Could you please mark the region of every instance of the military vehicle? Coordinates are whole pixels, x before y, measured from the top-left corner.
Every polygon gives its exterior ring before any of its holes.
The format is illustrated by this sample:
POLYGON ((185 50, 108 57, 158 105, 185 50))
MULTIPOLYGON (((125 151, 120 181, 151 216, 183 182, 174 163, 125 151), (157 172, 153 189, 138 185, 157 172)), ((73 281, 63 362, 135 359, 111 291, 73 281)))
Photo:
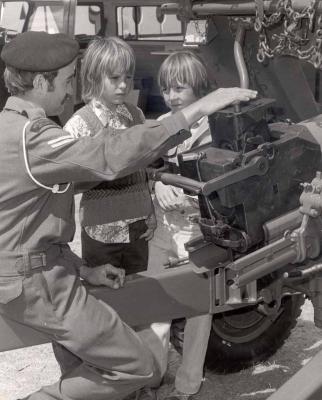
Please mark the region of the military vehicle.
MULTIPOLYGON (((159 320, 179 319, 173 328, 173 341, 178 348, 182 347, 184 317, 210 312, 214 315, 207 356, 207 366, 216 369, 235 370, 266 358, 282 345, 295 325, 305 294, 313 301, 316 325, 322 327, 321 302, 321 236, 322 186, 321 165, 322 121, 320 101, 321 86, 320 79, 322 31, 322 4, 316 0, 263 0, 181 1, 165 4, 160 1, 93 1, 57 0, 13 1, 1 2, 0 22, 3 43, 19 32, 30 29, 69 33, 79 39, 82 51, 95 35, 118 35, 133 45, 137 58, 135 86, 139 94, 138 101, 148 115, 155 115, 165 110, 156 83, 156 73, 165 56, 172 51, 185 47, 191 48, 205 59, 214 85, 250 87, 259 91, 259 98, 248 104, 237 104, 210 117, 212 143, 181 155, 179 166, 181 176, 152 170, 151 177, 182 188, 189 193, 198 195, 201 213, 200 225, 203 236, 187 244, 189 259, 170 260, 169 268, 158 276, 150 277, 148 273, 141 274, 120 291, 112 292, 99 288, 90 288, 93 294, 112 305, 129 324, 136 326, 159 320)), ((0 324, 5 339, 0 344, 2 350, 38 343, 47 340, 26 329, 20 336, 14 322, 1 319, 0 324)), ((77 81, 74 102, 61 118, 63 122, 80 103, 80 85, 77 81)))

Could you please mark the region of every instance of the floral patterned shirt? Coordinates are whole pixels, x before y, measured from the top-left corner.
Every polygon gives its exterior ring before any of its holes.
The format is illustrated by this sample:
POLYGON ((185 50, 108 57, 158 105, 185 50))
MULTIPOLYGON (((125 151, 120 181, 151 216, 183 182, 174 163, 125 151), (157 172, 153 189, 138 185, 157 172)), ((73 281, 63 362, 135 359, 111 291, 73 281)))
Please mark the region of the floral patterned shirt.
MULTIPOLYGON (((129 224, 143 219, 147 219, 148 215, 142 217, 116 221, 100 225, 87 226, 84 228, 87 234, 93 239, 105 243, 130 243, 129 232, 129 224)), ((93 100, 90 105, 96 115, 104 127, 108 126, 114 128, 116 133, 118 129, 125 129, 131 126, 133 122, 133 118, 125 104, 118 105, 114 112, 97 100, 93 100)), ((73 115, 63 128, 75 137, 92 136, 93 134, 88 127, 85 121, 78 115, 73 115)), ((142 115, 142 123, 145 119, 141 111, 142 115)))

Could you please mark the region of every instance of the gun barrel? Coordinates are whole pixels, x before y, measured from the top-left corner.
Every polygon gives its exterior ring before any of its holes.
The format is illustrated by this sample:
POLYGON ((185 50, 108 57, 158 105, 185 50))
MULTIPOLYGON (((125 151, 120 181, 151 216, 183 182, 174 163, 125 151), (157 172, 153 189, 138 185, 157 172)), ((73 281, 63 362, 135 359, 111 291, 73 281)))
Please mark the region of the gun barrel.
POLYGON ((303 216, 300 212, 298 208, 285 214, 268 221, 263 225, 264 234, 266 243, 271 243, 277 240, 283 236, 286 231, 293 230, 299 227, 301 224, 303 216))
POLYGON ((257 265, 256 268, 246 272, 241 275, 236 277, 232 286, 234 288, 239 288, 248 284, 255 280, 259 279, 294 261, 297 255, 295 248, 290 248, 282 254, 270 261, 265 262, 261 265, 257 265))
POLYGON ((248 284, 255 280, 259 279, 272 272, 286 265, 295 261, 297 257, 297 251, 296 244, 291 241, 289 237, 283 237, 283 238, 236 260, 225 267, 234 271, 236 275, 233 279, 232 288, 239 288, 248 284))
MULTIPOLYGON (((191 12, 194 17, 199 17, 213 15, 255 15, 256 10, 255 1, 246 2, 230 0, 230 1, 199 2, 198 3, 194 2, 191 8, 191 12)), ((162 6, 162 11, 166 14, 178 14, 183 10, 180 2, 176 3, 167 3, 162 6)), ((297 12, 302 10, 305 8, 310 6, 311 0, 292 0, 292 8, 297 12)), ((271 14, 276 11, 278 2, 270 0, 264 0, 263 3, 265 13, 271 14)), ((318 14, 322 13, 322 5, 320 1, 317 5, 316 10, 318 14)))

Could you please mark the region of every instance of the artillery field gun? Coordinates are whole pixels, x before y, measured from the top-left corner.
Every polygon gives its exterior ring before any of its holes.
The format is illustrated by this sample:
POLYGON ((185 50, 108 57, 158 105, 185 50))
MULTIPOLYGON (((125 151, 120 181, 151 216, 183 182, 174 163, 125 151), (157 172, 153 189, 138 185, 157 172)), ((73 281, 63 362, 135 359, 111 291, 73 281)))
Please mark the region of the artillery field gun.
MULTIPOLYGON (((207 359, 208 365, 216 368, 235 369, 266 357, 277 349, 288 335, 299 312, 302 297, 298 293, 306 293, 316 305, 318 293, 316 277, 319 273, 320 232, 317 203, 311 203, 319 189, 321 175, 316 173, 321 167, 321 133, 318 128, 322 117, 317 117, 319 105, 308 96, 291 110, 295 102, 289 97, 290 107, 285 105, 281 96, 281 87, 266 86, 265 92, 275 91, 278 95, 277 102, 270 98, 261 97, 251 103, 228 108, 211 117, 212 144, 184 154, 179 158, 179 170, 182 178, 165 174, 156 174, 161 180, 184 188, 187 192, 198 194, 201 213, 200 225, 203 237, 187 244, 190 259, 198 273, 208 270, 213 280, 212 289, 211 311, 214 315, 213 330, 209 343, 207 359), (304 113, 309 119, 296 125, 290 121, 278 122, 290 115, 298 121, 304 113), (300 183, 312 182, 303 186, 303 196, 300 183)), ((233 38, 229 58, 233 55, 241 86, 258 88, 258 79, 268 80, 269 59, 274 57, 277 70, 292 76, 293 85, 304 88, 307 82, 298 68, 299 59, 304 59, 319 69, 321 62, 319 47, 320 2, 303 3, 279 2, 214 2, 182 2, 162 5, 166 13, 177 12, 181 18, 197 23, 206 16, 205 35, 211 23, 218 28, 213 43, 218 37, 225 42, 227 33, 233 38), (247 68, 263 62, 256 77, 251 77, 247 68), (244 58, 245 47, 254 46, 252 57, 244 58)), ((175 344, 180 348, 182 337, 182 324, 173 329, 175 344)), ((315 323, 320 327, 319 310, 315 306, 315 323)), ((220 41, 208 45, 221 53, 220 41)), ((284 89, 294 90, 284 82, 284 89)), ((219 68, 218 79, 224 80, 219 68)))
MULTIPOLYGON (((206 60, 209 71, 219 86, 248 86, 259 91, 259 97, 250 103, 234 105, 210 117, 212 143, 182 154, 178 166, 169 165, 169 172, 152 171, 153 178, 183 188, 187 193, 198 196, 201 214, 200 223, 202 236, 186 244, 189 259, 170 260, 168 269, 156 277, 143 274, 132 280, 121 290, 112 292, 102 288, 89 288, 95 295, 115 308, 126 322, 134 326, 171 319, 181 319, 173 326, 173 341, 178 348, 182 345, 183 318, 208 312, 213 314, 213 326, 207 354, 207 365, 215 369, 235 370, 254 362, 265 359, 281 346, 295 324, 306 294, 313 303, 315 324, 322 329, 322 175, 321 171, 322 117, 319 103, 322 32, 322 2, 317 0, 193 1, 182 0, 174 3, 153 2, 161 19, 168 15, 175 15, 185 28, 185 44, 196 49, 206 60)), ((1 343, 1 350, 38 343, 47 340, 26 330, 21 338, 11 331, 12 322, 0 320, 1 329, 5 342, 1 343)), ((298 398, 295 392, 290 397, 300 400, 321 398, 322 391, 317 383, 310 392, 298 398), (320 397, 314 397, 319 391, 320 397)), ((137 52, 139 73, 150 67, 139 61, 145 44, 138 41, 132 45, 137 52)), ((121 6, 122 1, 103 3, 105 18, 111 8, 121 6)), ((106 28, 105 34, 121 34, 113 20, 106 28)), ((124 1, 124 7, 134 7, 147 1, 124 1)), ((161 46, 160 41, 153 46, 161 46)))

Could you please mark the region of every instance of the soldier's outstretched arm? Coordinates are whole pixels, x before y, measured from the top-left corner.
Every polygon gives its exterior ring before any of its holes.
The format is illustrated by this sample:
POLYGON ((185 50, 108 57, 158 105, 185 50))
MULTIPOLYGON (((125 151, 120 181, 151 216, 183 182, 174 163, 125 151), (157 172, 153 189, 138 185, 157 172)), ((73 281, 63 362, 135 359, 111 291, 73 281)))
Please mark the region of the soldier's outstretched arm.
POLYGON ((181 111, 160 121, 148 120, 143 124, 119 131, 107 127, 94 137, 82 137, 76 139, 50 121, 45 119, 41 124, 39 120, 31 122, 26 131, 26 139, 25 143, 32 174, 41 181, 50 184, 72 181, 76 182, 102 180, 113 180, 119 177, 124 176, 148 165, 153 161, 164 154, 171 148, 187 139, 190 135, 189 126, 202 117, 210 114, 236 101, 246 101, 257 96, 256 92, 248 89, 228 88, 214 91, 181 111))
POLYGON ((205 115, 209 115, 214 113, 229 105, 237 102, 246 101, 256 98, 258 92, 250 89, 245 89, 237 87, 232 88, 220 88, 212 92, 193 103, 182 110, 185 118, 190 125, 205 115))
POLYGON ((76 138, 46 118, 36 119, 28 125, 25 134, 25 148, 31 172, 36 179, 45 184, 50 184, 74 181, 75 182, 90 181, 113 180, 118 177, 126 175, 148 165, 154 160, 164 154, 170 149, 190 137, 189 126, 181 112, 165 119, 162 122, 151 120, 124 130, 117 130, 107 127, 94 137, 84 137, 76 138))

